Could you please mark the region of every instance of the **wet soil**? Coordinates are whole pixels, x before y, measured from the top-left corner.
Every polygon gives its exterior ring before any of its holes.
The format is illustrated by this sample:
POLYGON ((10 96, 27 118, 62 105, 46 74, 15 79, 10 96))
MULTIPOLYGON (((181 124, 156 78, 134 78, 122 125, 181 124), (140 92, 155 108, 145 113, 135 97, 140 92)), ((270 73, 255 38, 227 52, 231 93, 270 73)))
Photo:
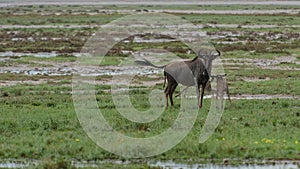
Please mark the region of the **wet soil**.
MULTIPOLYGON (((146 164, 152 167, 157 167, 165 169, 192 169, 203 168, 226 169, 270 169, 295 168, 298 168, 300 164, 299 160, 250 160, 238 161, 234 159, 226 159, 220 160, 223 162, 215 163, 217 162, 211 163, 200 159, 200 162, 196 163, 185 163, 175 162, 171 160, 167 161, 142 161, 114 160, 92 161, 71 161, 71 166, 78 168, 82 168, 86 167, 93 168, 103 167, 103 165, 108 164, 112 164, 123 165, 125 166, 134 163, 139 164, 137 163, 146 164)), ((23 159, 19 160, 10 159, 8 160, 0 160, 0 168, 21 168, 36 167, 39 165, 39 161, 35 160, 28 160, 23 159)))
MULTIPOLYGON (((64 1, 54 0, 50 1, 42 0, 36 1, 38 0, 23 0, 21 4, 20 1, 16 0, 11 0, 0 4, 1 7, 3 7, 21 5, 110 5, 125 4, 129 5, 129 4, 133 5, 142 4, 148 5, 146 4, 153 5, 168 5, 171 3, 167 2, 154 0, 144 2, 136 0, 131 0, 119 1, 121 0, 114 1, 104 0, 100 1, 88 0, 89 1, 76 0, 71 2, 69 1, 64 1)), ((212 1, 206 0, 202 1, 192 0, 185 1, 175 0, 176 1, 172 1, 172 4, 178 4, 185 5, 190 4, 190 5, 194 4, 205 5, 215 5, 219 4, 219 5, 240 4, 253 4, 274 5, 299 5, 299 1, 278 1, 274 0, 266 1, 257 1, 259 0, 251 1, 244 0, 236 1, 237 0, 229 1, 220 0, 218 1, 212 1)))

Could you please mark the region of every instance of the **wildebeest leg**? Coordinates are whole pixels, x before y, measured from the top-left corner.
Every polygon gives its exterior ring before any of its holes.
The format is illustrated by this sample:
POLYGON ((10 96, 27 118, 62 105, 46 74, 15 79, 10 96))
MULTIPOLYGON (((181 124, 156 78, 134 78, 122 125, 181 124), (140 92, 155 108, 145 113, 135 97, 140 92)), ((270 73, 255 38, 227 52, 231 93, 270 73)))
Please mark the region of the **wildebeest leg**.
POLYGON ((168 109, 168 99, 169 91, 170 89, 168 88, 170 88, 169 83, 164 92, 165 96, 166 109, 167 107, 168 109))
POLYGON ((201 100, 199 106, 199 108, 202 108, 202 104, 203 100, 204 92, 206 85, 207 84, 202 84, 201 95, 201 100))
POLYGON ((164 79, 163 88, 165 86, 167 77, 167 73, 165 71, 164 74, 164 79))
POLYGON ((199 101, 200 95, 200 85, 197 81, 195 77, 194 80, 194 81, 196 85, 196 91, 197 99, 197 103, 198 107, 199 105, 200 101, 199 103, 200 99, 199 101))
POLYGON ((226 82, 226 90, 228 99, 230 102, 231 104, 231 101, 229 91, 228 84, 226 82))
POLYGON ((189 86, 186 86, 185 88, 176 95, 174 96, 176 97, 180 96, 183 92, 189 88, 189 86))
POLYGON ((178 84, 176 83, 172 85, 170 90, 169 95, 171 106, 174 106, 173 99, 172 97, 173 93, 175 90, 178 84))

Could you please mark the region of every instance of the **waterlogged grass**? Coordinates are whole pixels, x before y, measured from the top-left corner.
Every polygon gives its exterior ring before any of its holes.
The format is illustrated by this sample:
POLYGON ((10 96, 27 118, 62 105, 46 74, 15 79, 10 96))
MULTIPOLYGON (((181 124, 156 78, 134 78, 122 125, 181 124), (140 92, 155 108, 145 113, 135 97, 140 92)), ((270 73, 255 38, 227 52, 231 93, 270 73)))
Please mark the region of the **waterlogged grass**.
POLYGON ((240 68, 242 69, 238 70, 226 69, 226 65, 225 67, 225 70, 228 74, 228 80, 233 82, 233 83, 237 81, 244 81, 241 79, 246 78, 250 78, 265 79, 269 78, 273 80, 280 79, 283 81, 293 81, 293 79, 296 79, 297 81, 298 73, 298 72, 294 70, 280 70, 264 69, 260 69, 257 67, 253 67, 245 66, 240 68), (259 71, 257 70, 258 68, 259 70, 259 71))
POLYGON ((70 55, 64 55, 66 56, 61 55, 60 56, 52 57, 46 58, 48 57, 42 58, 44 57, 36 57, 32 56, 22 57, 19 59, 22 60, 30 62, 39 61, 43 61, 47 63, 48 62, 74 62, 78 59, 74 56, 70 55))
POLYGON ((275 94, 292 95, 297 96, 300 91, 299 84, 300 86, 300 81, 298 77, 298 71, 292 70, 280 70, 262 69, 256 70, 259 68, 245 66, 245 67, 240 69, 239 71, 230 69, 225 69, 228 76, 227 75, 228 84, 229 82, 230 93, 235 94, 269 94, 273 95, 275 94))
MULTIPOLYGON (((100 25, 108 23, 116 19, 127 15, 121 14, 102 14, 90 15, 86 14, 68 15, 69 14, 57 16, 53 14, 45 15, 33 14, 27 15, 29 14, 20 15, 0 14, 1 18, 0 20, 0 24, 7 25, 66 25, 70 24, 83 25, 85 24, 100 25)), ((300 20, 298 15, 288 15, 290 14, 277 15, 263 14, 259 15, 243 14, 244 15, 230 14, 223 15, 217 14, 175 14, 178 16, 191 22, 195 24, 203 24, 207 23, 220 24, 233 24, 234 20, 234 24, 243 25, 252 25, 250 24, 259 25, 284 25, 300 25, 300 20)))
POLYGON ((52 13, 53 14, 47 15, 41 15, 37 14, 27 15, 22 15, 20 16, 16 15, 4 14, 0 15, 2 19, 0 20, 0 24, 7 25, 45 25, 49 24, 53 25, 61 25, 76 24, 80 25, 85 24, 105 24, 110 22, 120 17, 125 16, 121 14, 99 14, 94 16, 85 14, 73 15, 62 15, 58 16, 52 13))
POLYGON ((224 52, 224 55, 223 53, 222 58, 232 58, 233 63, 234 62, 234 58, 238 58, 253 59, 276 59, 276 57, 280 57, 281 56, 293 54, 294 53, 290 50, 284 50, 282 51, 278 50, 277 52, 273 51, 265 52, 245 51, 241 50, 234 50, 232 51, 224 52))
MULTIPOLYGON (((20 74, 5 73, 0 75, 0 80, 10 83, 10 81, 43 81, 37 85, 21 84, 7 87, 1 86, 0 95, 0 159, 35 159, 40 161, 39 168, 72 168, 71 160, 99 160, 110 159, 123 161, 127 159, 110 153, 99 147, 91 140, 83 130, 77 118, 72 99, 71 76, 49 76, 41 75, 31 76, 20 74)), ((199 112, 192 131, 176 146, 163 154, 144 160, 159 160, 190 161, 197 162, 200 158, 219 160, 224 158, 253 159, 300 159, 299 115, 300 99, 242 100, 233 100, 231 104, 227 101, 225 109, 219 125, 212 136, 203 144, 198 143, 199 136, 206 119, 210 106, 210 99, 205 99, 203 108, 199 112)), ((210 10, 218 9, 222 10, 243 9, 299 9, 299 6, 253 5, 228 5, 158 6, 154 5, 118 6, 72 6, 43 6, 0 8, 1 17, 0 24, 43 25, 67 25, 76 24, 83 25, 88 24, 93 25, 104 24, 126 15, 99 13, 99 10, 114 9, 173 9, 210 10), (43 12, 49 12, 44 16, 39 14, 43 12), (63 15, 53 15, 58 11, 63 15), (85 13, 98 13, 92 16, 85 13), (21 15, 12 15, 12 11, 21 15)), ((61 56, 50 58, 22 57, 0 62, 0 66, 12 66, 27 65, 33 67, 49 66, 48 63, 72 63, 78 59, 71 52, 79 52, 84 43, 97 29, 93 28, 41 28, 25 29, 13 28, 4 30, 0 34, 2 45, 0 51, 29 52, 46 52, 57 51, 61 56), (12 38, 24 38, 13 42, 12 38), (27 41, 31 38, 35 41, 27 41)), ((227 62, 237 62, 234 58, 267 59, 275 59, 280 56, 295 56, 298 62, 300 60, 299 53, 298 29, 290 27, 270 28, 212 28, 207 26, 203 29, 211 35, 216 35, 223 32, 230 32, 234 34, 240 34, 236 40, 248 42, 244 44, 217 44, 219 40, 211 40, 216 48, 222 51, 222 57, 233 59, 227 62), (278 39, 264 39, 268 37, 258 33, 277 34, 284 34, 278 39)), ((239 63, 234 66, 224 65, 231 94, 277 94, 299 96, 300 90, 299 71, 289 70, 271 70, 239 63), (259 80, 251 82, 251 78, 259 80)), ((161 133, 170 127, 178 115, 180 98, 174 98, 175 107, 164 111, 155 121, 147 123, 135 123, 124 118, 117 110, 110 95, 111 85, 95 85, 96 100, 101 111, 106 119, 117 131, 129 136, 142 138, 154 136, 161 133)), ((204 24, 211 23, 247 25, 265 24, 276 25, 300 25, 299 15, 282 14, 274 15, 217 15, 179 14, 177 15, 192 22, 204 24)), ((100 65, 116 65, 126 62, 129 55, 122 54, 121 50, 141 51, 145 49, 154 48, 164 49, 183 58, 194 58, 193 54, 186 54, 188 48, 179 42, 161 43, 129 43, 118 43, 102 61, 100 65)), ((130 87, 129 97, 133 107, 140 111, 145 111, 150 108, 149 93, 154 89, 162 90, 163 74, 153 77, 144 76, 135 78, 134 82, 146 81, 162 81, 152 87, 130 87)), ((100 164, 101 168, 151 168, 142 160, 137 163, 116 165, 111 163, 100 164)), ((274 66, 296 68, 300 67, 295 63, 283 63, 274 66)), ((110 80, 113 76, 98 76, 96 80, 110 80)), ((157 97, 157 101, 163 103, 155 107, 163 109, 164 100, 157 97)), ((91 60, 81 62, 88 65, 99 65, 91 60)), ((122 110, 130 109, 130 105, 123 105, 122 110)), ((222 41, 230 41, 230 37, 224 37, 222 41)))
POLYGON ((295 50, 299 44, 299 41, 294 41, 290 43, 281 43, 276 41, 268 42, 262 42, 252 41, 254 42, 249 41, 245 44, 241 43, 225 44, 215 44, 215 47, 223 51, 227 51, 242 50, 247 52, 252 51, 256 51, 262 55, 264 53, 270 52, 271 53, 280 53, 287 54, 288 52, 288 50, 295 50))
POLYGON ((261 25, 266 25, 264 24, 275 25, 286 25, 298 25, 300 24, 300 20, 296 17, 292 15, 267 15, 269 14, 263 15, 229 15, 205 14, 195 14, 191 15, 185 14, 177 14, 183 18, 193 23, 207 23, 228 24, 232 24, 233 20, 235 24, 244 25, 250 24, 261 25))
POLYGON ((129 5, 131 6, 125 5, 105 5, 101 7, 104 9, 116 9, 114 10, 123 9, 132 9, 130 10, 137 9, 143 9, 154 10, 156 9, 161 10, 165 9, 182 10, 230 10, 267 10, 286 9, 299 9, 300 7, 298 6, 278 5, 129 5))
MULTIPOLYGON (((70 160, 70 159, 85 160, 119 159, 119 157, 110 153, 95 145, 86 135, 76 117, 72 101, 71 94, 66 93, 62 95, 62 91, 70 91, 71 87, 61 87, 58 85, 44 85, 37 86, 25 86, 3 87, 1 93, 6 92, 10 95, 2 95, 1 99, 0 138, 1 149, 0 158, 13 158, 48 159, 57 160, 61 159, 70 160)), ((205 143, 199 145, 198 141, 200 130, 204 123, 209 109, 210 99, 205 99, 204 104, 204 108, 200 110, 195 124, 191 132, 175 147, 167 152, 152 158, 163 160, 171 159, 182 160, 205 158, 295 158, 299 158, 300 146, 299 133, 300 129, 299 122, 300 118, 299 111, 300 101, 289 99, 257 100, 235 100, 230 105, 228 101, 220 123, 215 132, 205 143)), ((99 92, 97 99, 101 111, 109 123, 118 131, 130 136, 139 137, 146 137, 153 136, 163 131, 172 125, 173 121, 177 118, 180 99, 175 99, 175 107, 166 111, 156 120, 150 123, 140 124, 131 122, 121 116, 115 108, 114 104, 110 95, 105 92, 99 92)), ((135 89, 130 94, 133 105, 138 109, 145 109, 149 108, 148 95, 151 89, 135 89)), ((110 89, 109 86, 97 86, 98 91, 110 89)))
POLYGON ((223 4, 225 5, 92 5, 94 6, 86 5, 32 5, 4 8, 1 9, 1 14, 12 14, 10 13, 18 14, 22 14, 27 13, 25 14, 43 13, 41 12, 48 13, 59 13, 63 14, 84 13, 100 13, 106 10, 188 10, 245 10, 285 10, 283 9, 295 10, 300 9, 300 6, 282 5, 238 5, 232 4, 234 5, 229 5, 223 4))
POLYGON ((240 94, 244 93, 251 94, 266 94, 264 93, 271 94, 277 94, 290 95, 297 96, 300 91, 300 80, 293 78, 286 79, 282 79, 278 78, 278 79, 269 80, 258 82, 260 83, 250 82, 245 82, 237 81, 233 83, 230 84, 230 89, 233 94, 240 94))
MULTIPOLYGON (((296 27, 291 27, 287 26, 287 27, 283 25, 282 27, 278 26, 280 27, 269 28, 261 27, 256 28, 254 27, 249 28, 242 25, 238 26, 235 28, 230 28, 218 26, 212 26, 206 25, 200 30, 210 33, 226 32, 236 32, 240 31, 243 32, 273 32, 283 32, 298 33, 298 28, 296 27)), ((234 24, 234 21, 233 22, 234 24)))

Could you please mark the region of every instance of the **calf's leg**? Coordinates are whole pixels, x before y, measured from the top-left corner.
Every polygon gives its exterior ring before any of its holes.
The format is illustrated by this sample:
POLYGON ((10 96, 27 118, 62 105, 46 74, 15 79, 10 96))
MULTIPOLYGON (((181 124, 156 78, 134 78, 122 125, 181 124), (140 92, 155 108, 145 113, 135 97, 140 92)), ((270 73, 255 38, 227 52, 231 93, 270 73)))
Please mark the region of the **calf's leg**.
POLYGON ((202 84, 201 95, 201 101, 200 99, 199 109, 202 108, 202 104, 203 100, 204 92, 206 85, 207 84, 202 84))

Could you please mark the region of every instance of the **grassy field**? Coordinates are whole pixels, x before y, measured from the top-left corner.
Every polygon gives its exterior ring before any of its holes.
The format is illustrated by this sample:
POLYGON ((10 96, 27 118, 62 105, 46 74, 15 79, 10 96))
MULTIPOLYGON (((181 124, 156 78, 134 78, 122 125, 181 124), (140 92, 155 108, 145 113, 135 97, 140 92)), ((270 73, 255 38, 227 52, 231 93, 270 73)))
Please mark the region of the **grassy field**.
MULTIPOLYGON (((3 88, 1 92, 1 148, 0 158, 15 158, 65 160, 91 160, 118 159, 119 157, 105 151, 94 144, 86 135, 82 129, 76 117, 70 92, 71 87, 63 87, 59 84, 43 84, 38 86, 24 85, 3 88)), ((210 100, 205 100, 205 108, 200 110, 195 126, 186 138, 179 144, 168 152, 152 158, 159 160, 164 160, 173 159, 177 161, 185 161, 190 159, 196 161, 202 158, 209 159, 237 158, 244 159, 286 158, 293 159, 299 158, 300 145, 299 143, 299 109, 300 101, 291 99, 274 99, 270 100, 234 100, 232 104, 227 103, 221 122, 213 135, 204 144, 200 144, 196 141, 199 136, 201 128, 205 121, 210 100)), ((107 120, 119 131, 123 133, 136 134, 140 137, 146 137, 160 132, 169 127, 172 122, 176 117, 178 112, 176 108, 165 111, 163 115, 153 123, 137 124, 129 121, 121 117, 114 107, 110 94, 97 94, 98 104, 107 120), (138 129, 138 133, 134 132, 138 129)), ((138 90, 130 96, 134 98, 138 97, 141 99, 133 100, 133 105, 138 108, 144 108, 150 105, 147 100, 148 91, 144 92, 138 90)), ((105 93, 106 86, 97 86, 98 93, 105 93)), ((178 107, 179 100, 175 99, 176 107, 178 107)), ((249 84, 240 88, 251 88, 249 84)))
MULTIPOLYGON (((0 73, 0 159, 19 159, 38 160, 41 168, 72 168, 71 161, 131 160, 110 153, 97 146, 87 135, 83 130, 76 116, 72 98, 72 76, 68 75, 51 76, 47 75, 31 75, 11 73, 0 73), (38 82, 33 84, 27 81, 38 82), (15 81, 20 83, 12 85, 15 81)), ((245 14, 241 15, 225 14, 175 14, 193 23, 206 25, 201 31, 206 31, 208 36, 217 37, 212 39, 212 44, 223 53, 221 58, 227 60, 223 62, 231 94, 235 96, 263 94, 268 95, 278 95, 299 96, 300 90, 299 72, 300 52, 299 48, 300 42, 299 28, 295 27, 300 25, 299 14, 280 14, 245 14), (242 28, 246 25, 278 25, 273 28, 242 28), (209 24, 233 24, 242 25, 235 28, 209 26, 209 24), (276 64, 264 67, 257 64, 277 60, 276 64), (292 61, 280 61, 280 58, 293 57, 292 61)), ((99 166, 103 168, 151 168, 146 162, 170 160, 188 163, 215 162, 220 163, 224 159, 252 160, 273 159, 289 159, 300 160, 300 108, 300 99, 234 100, 230 103, 226 100, 226 107, 220 123, 215 132, 205 143, 199 145, 198 140, 201 128, 205 122, 210 105, 210 99, 204 99, 204 106, 199 112, 196 122, 191 132, 174 148, 160 155, 144 159, 134 160, 129 164, 115 164, 107 162, 99 166)), ((32 69, 50 67, 56 68, 60 64, 70 65, 77 60, 73 53, 80 51, 86 41, 97 29, 93 27, 84 27, 70 28, 66 25, 85 25, 92 26, 104 24, 126 15, 115 12, 108 14, 100 11, 105 10, 167 9, 176 10, 235 10, 239 9, 252 10, 300 9, 300 6, 230 5, 180 6, 159 6, 145 5, 133 6, 109 5, 100 7, 94 6, 48 6, 42 5, 5 8, 0 8, 0 24, 9 26, 18 25, 65 25, 61 28, 0 28, 0 52, 15 52, 32 53, 57 51, 58 57, 42 58, 30 56, 14 57, 0 57, 0 69, 27 67, 32 69), (60 15, 54 14, 60 11, 60 15)), ((180 100, 175 98, 175 107, 165 111, 156 121, 144 124, 134 123, 122 117, 115 108, 110 92, 110 85, 105 84, 95 86, 98 105, 106 119, 121 133, 138 137, 148 137, 162 132, 172 125, 178 114, 180 100)), ((118 43, 108 54, 99 66, 117 66, 123 59, 129 57, 122 50, 138 51, 149 48, 155 48, 166 49, 183 58, 193 58, 193 54, 187 54, 188 49, 179 42, 157 43, 118 43)), ((158 81, 157 85, 136 87, 130 91, 130 99, 136 108, 142 110, 149 108, 148 96, 152 89, 162 89, 163 78, 161 73, 154 77, 146 76, 140 76, 138 81, 158 81)), ((97 81, 111 80, 112 76, 107 75, 95 77, 97 81)))
MULTIPOLYGON (((68 25, 77 24, 81 25, 86 24, 105 24, 116 19, 120 17, 125 16, 124 14, 101 14, 93 15, 83 14, 73 15, 45 15, 33 14, 27 15, 27 14, 19 16, 15 15, 3 14, 0 16, 5 17, 1 20, 0 24, 7 25, 5 24, 12 25, 43 25, 47 24, 62 25, 68 25)), ((293 17, 296 15, 286 15, 264 14, 257 15, 241 14, 236 15, 230 14, 221 15, 215 14, 175 14, 195 24, 205 23, 222 24, 232 24, 232 20, 234 20, 234 23, 242 25, 245 24, 256 24, 260 25, 264 24, 277 25, 298 25, 300 21, 299 17, 293 17)))

